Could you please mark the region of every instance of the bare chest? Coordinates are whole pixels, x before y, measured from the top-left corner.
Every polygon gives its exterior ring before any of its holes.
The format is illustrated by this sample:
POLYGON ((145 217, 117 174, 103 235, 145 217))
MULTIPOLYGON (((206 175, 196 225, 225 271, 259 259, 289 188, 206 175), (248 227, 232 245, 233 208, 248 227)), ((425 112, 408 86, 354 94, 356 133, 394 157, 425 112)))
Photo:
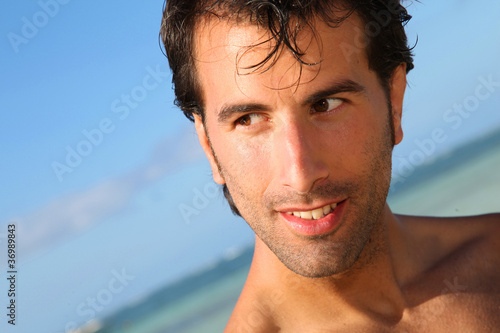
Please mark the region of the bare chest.
POLYGON ((500 296, 493 294, 479 294, 455 293, 450 293, 438 295, 405 311, 401 318, 390 320, 369 316, 345 318, 338 318, 332 315, 331 320, 317 320, 309 321, 304 318, 299 318, 285 322, 281 322, 279 332, 287 333, 302 332, 320 333, 341 332, 364 332, 410 333, 417 332, 426 332, 431 333, 436 332, 500 332, 500 296))
POLYGON ((449 289, 449 293, 440 295, 410 309, 399 324, 394 327, 394 330, 390 329, 387 332, 441 332, 445 331, 456 332, 500 332, 500 296, 497 294, 477 294, 462 292, 454 292, 449 289))

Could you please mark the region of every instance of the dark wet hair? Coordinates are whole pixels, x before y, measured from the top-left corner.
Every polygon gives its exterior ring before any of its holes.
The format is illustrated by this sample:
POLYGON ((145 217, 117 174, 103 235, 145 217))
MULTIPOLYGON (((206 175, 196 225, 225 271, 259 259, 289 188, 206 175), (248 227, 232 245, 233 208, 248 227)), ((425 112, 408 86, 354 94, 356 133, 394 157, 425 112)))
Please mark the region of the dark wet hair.
MULTIPOLYGON (((304 62, 301 58, 304 54, 297 45, 296 38, 299 32, 310 25, 311 19, 317 17, 333 27, 337 26, 353 13, 357 13, 363 22, 366 41, 362 47, 366 53, 370 69, 376 73, 387 95, 390 91, 390 80, 395 69, 402 63, 406 64, 407 73, 413 68, 413 58, 403 26, 412 18, 398 0, 220 0, 168 0, 164 7, 160 36, 172 73, 176 98, 175 103, 189 120, 194 121, 194 115, 199 115, 204 122, 204 108, 201 88, 198 82, 194 57, 194 47, 193 43, 196 26, 204 18, 212 16, 236 22, 248 22, 265 28, 271 33, 269 41, 273 41, 271 51, 262 61, 248 68, 249 73, 264 71, 272 67, 284 49, 288 49, 302 65, 317 65, 304 62)), ((226 185, 223 186, 224 194, 233 212, 240 215, 230 195, 226 185)), ((360 52, 359 46, 357 49, 345 50, 347 52, 360 52)))

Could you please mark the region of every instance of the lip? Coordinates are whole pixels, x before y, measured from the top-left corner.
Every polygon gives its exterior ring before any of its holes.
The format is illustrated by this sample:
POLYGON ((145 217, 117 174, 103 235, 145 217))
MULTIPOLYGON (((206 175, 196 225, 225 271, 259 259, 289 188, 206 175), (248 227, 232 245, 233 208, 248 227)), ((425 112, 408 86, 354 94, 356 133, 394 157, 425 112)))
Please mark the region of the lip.
POLYGON ((285 212, 279 212, 288 227, 295 233, 304 236, 319 236, 327 234, 334 230, 340 223, 348 200, 344 200, 337 203, 337 207, 330 213, 320 219, 314 220, 303 219, 289 214, 285 212))

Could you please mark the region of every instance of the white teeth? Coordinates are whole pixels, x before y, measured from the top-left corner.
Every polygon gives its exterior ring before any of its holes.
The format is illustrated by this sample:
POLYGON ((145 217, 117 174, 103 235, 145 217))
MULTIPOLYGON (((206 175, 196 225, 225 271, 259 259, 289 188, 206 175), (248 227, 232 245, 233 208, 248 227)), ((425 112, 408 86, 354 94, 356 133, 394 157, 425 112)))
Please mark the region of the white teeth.
POLYGON ((304 219, 312 219, 313 217, 312 211, 306 211, 304 212, 300 212, 300 217, 304 219))
POLYGON ((324 207, 309 211, 299 212, 288 212, 288 214, 305 219, 319 219, 330 213, 330 212, 336 208, 337 204, 335 203, 333 204, 324 206, 324 207))
POLYGON ((324 216, 323 211, 323 209, 321 208, 319 208, 312 211, 312 216, 314 219, 318 219, 324 216))

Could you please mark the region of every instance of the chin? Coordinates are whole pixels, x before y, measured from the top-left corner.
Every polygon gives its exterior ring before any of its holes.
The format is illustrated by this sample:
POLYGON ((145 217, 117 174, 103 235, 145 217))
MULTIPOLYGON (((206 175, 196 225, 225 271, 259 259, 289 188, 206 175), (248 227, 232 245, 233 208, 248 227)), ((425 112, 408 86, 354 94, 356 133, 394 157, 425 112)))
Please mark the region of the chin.
POLYGON ((335 240, 335 233, 329 236, 319 240, 300 240, 296 242, 289 240, 278 242, 269 242, 264 241, 283 265, 296 274, 309 278, 316 278, 329 277, 342 274, 352 269, 355 265, 368 242, 368 237, 364 239, 357 238, 348 240, 347 242, 335 240))
POLYGON ((298 237, 292 234, 280 233, 278 237, 275 233, 272 237, 259 236, 280 261, 291 271, 304 277, 312 278, 333 277, 337 275, 344 275, 367 261, 373 260, 377 242, 377 236, 381 231, 381 209, 374 211, 363 211, 364 214, 346 214, 345 218, 338 229, 323 237, 311 238, 298 237))
POLYGON ((330 258, 319 261, 313 258, 309 259, 307 262, 293 263, 286 263, 282 261, 288 269, 297 274, 309 278, 317 278, 332 277, 343 274, 352 269, 358 259, 359 255, 355 255, 355 253, 349 253, 345 259, 345 257, 340 259, 330 258))

